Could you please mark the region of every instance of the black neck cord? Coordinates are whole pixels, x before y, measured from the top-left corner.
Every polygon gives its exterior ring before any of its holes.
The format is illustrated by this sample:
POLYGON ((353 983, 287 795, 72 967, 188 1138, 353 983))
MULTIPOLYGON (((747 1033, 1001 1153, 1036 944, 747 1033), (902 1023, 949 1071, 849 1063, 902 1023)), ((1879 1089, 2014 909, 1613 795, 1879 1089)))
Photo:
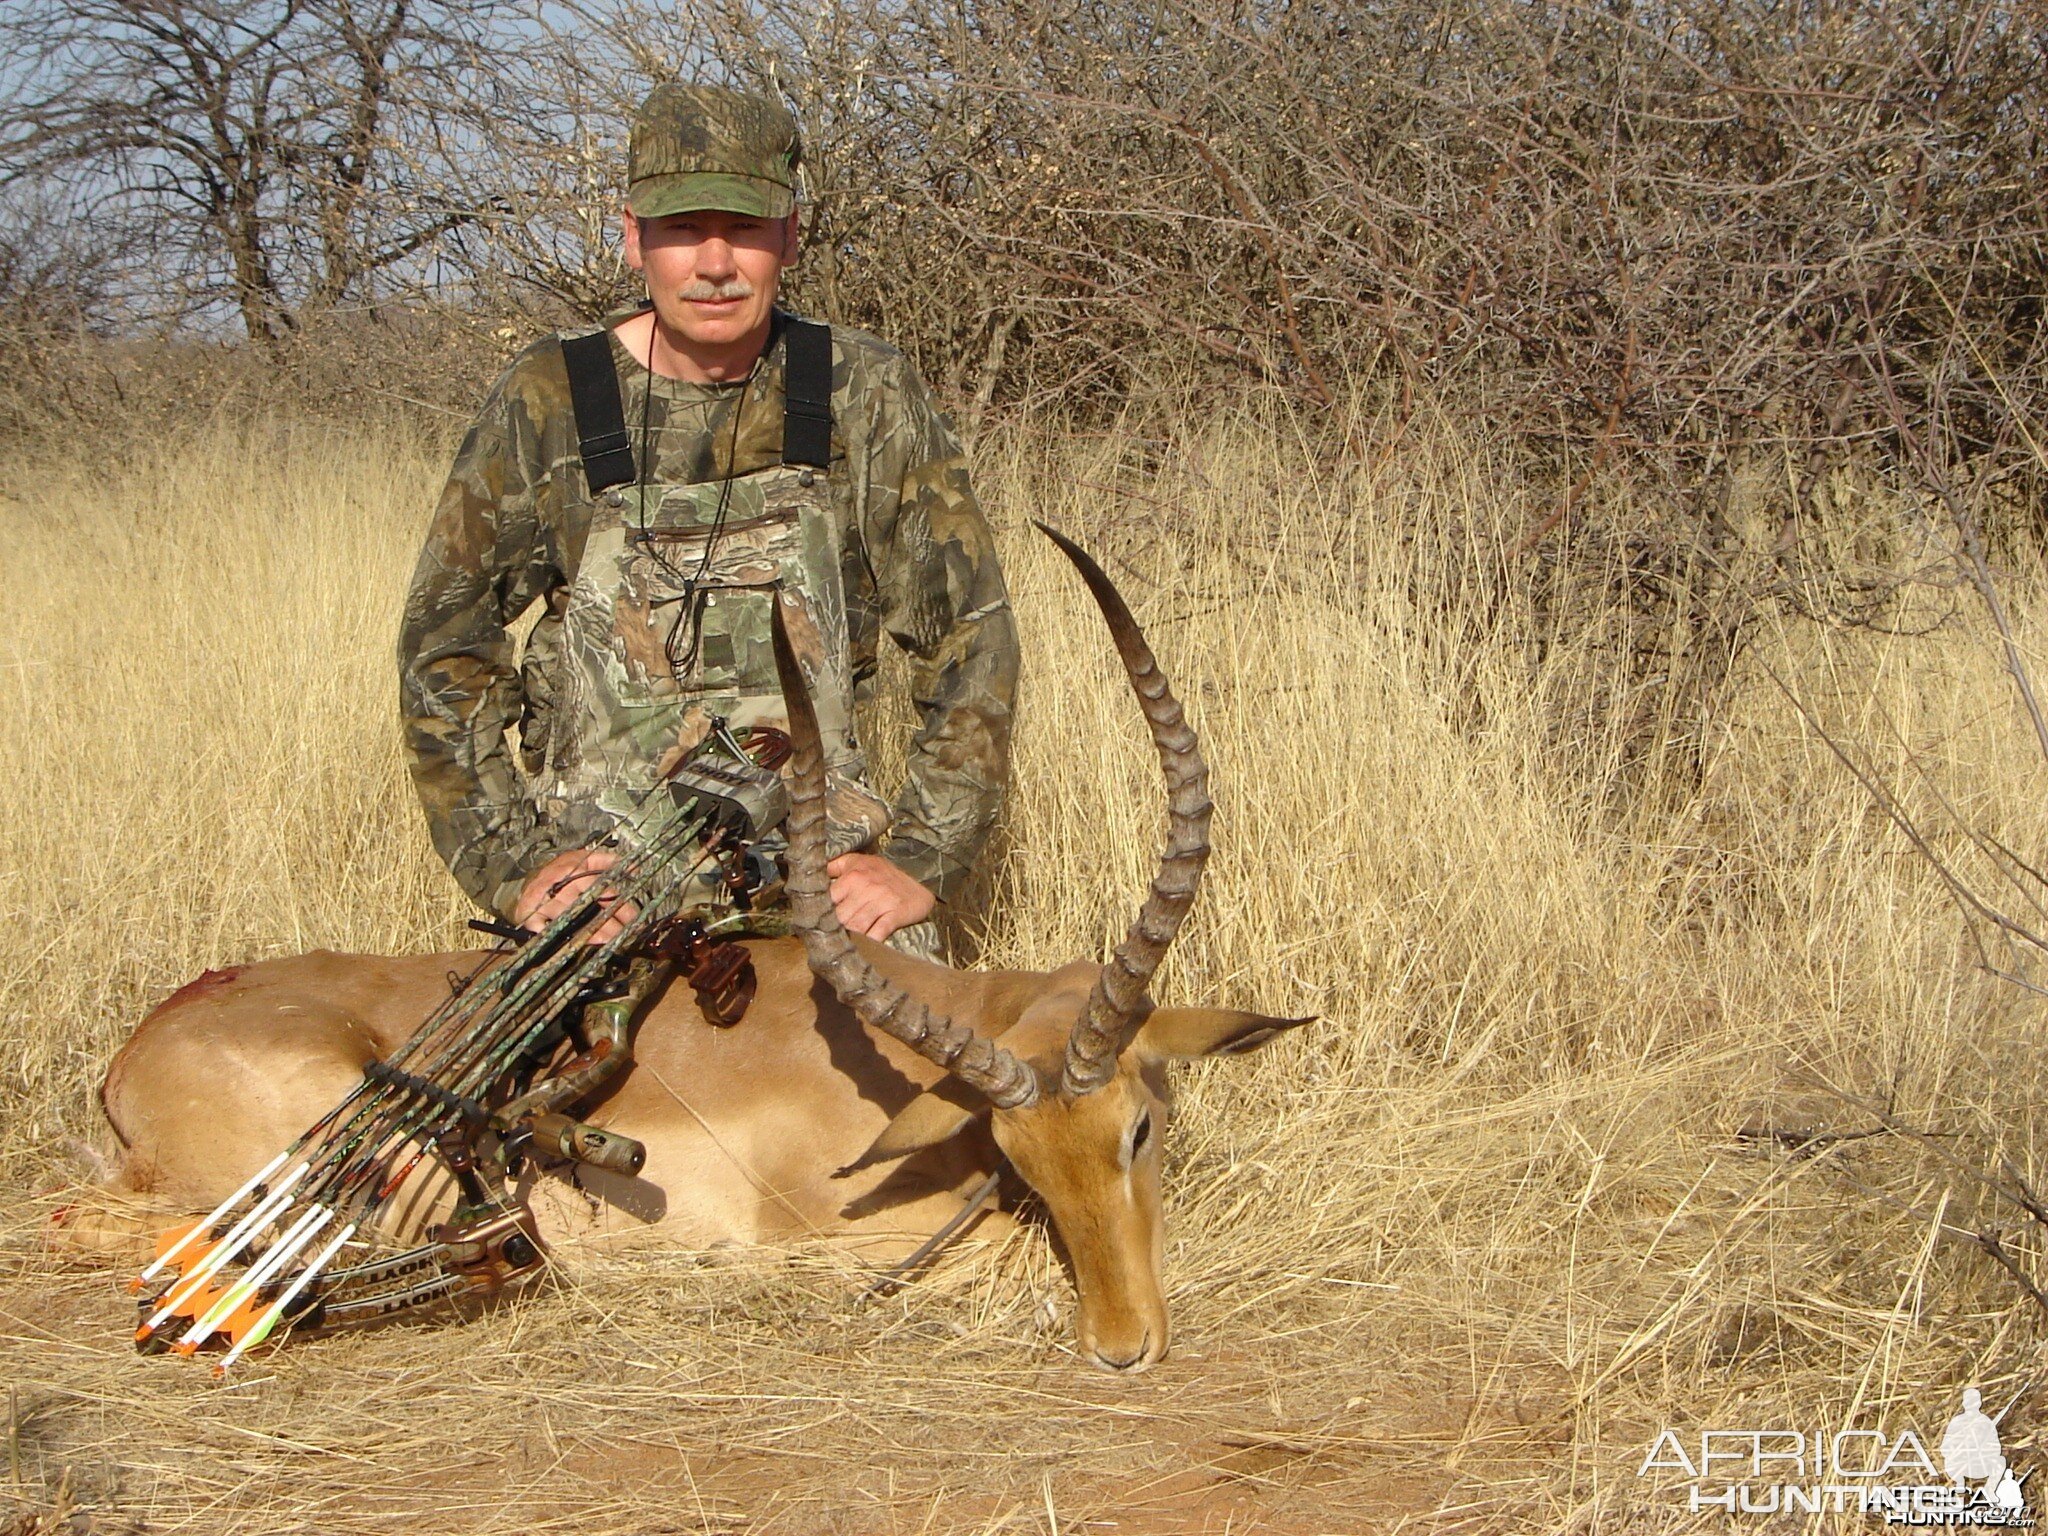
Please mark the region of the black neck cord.
MULTIPOLYGON (((650 533, 645 495, 638 496, 639 545, 681 590, 677 613, 663 644, 664 655, 679 687, 697 662, 701 647, 703 603, 707 595, 701 587, 728 519, 743 414, 760 362, 758 358, 743 382, 733 409, 726 463, 713 522, 695 571, 686 575, 668 559, 650 533), (679 652, 678 643, 687 629, 687 645, 679 652)), ((652 365, 659 332, 658 315, 651 326, 640 427, 640 451, 636 459, 636 490, 652 482, 651 435, 651 405, 656 373, 652 365)))

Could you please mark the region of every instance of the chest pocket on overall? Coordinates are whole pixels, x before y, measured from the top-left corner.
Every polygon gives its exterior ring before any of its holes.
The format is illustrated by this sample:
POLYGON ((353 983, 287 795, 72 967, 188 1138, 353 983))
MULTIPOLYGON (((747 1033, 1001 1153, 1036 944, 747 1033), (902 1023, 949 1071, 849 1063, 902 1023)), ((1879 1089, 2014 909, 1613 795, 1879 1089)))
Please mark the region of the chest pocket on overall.
POLYGON ((630 509, 621 529, 612 616, 622 668, 650 699, 675 698, 682 694, 737 698, 765 693, 779 699, 768 638, 769 613, 777 586, 803 587, 803 547, 820 533, 806 521, 830 515, 818 485, 804 486, 796 472, 775 468, 721 486, 643 487, 639 518, 630 509), (717 506, 722 494, 727 502, 722 520, 717 506))

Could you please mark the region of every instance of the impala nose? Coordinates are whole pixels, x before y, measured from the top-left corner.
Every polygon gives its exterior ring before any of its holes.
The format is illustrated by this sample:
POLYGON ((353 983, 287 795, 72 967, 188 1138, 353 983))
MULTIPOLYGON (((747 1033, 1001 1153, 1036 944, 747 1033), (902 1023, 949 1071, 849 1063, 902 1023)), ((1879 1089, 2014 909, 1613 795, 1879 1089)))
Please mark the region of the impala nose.
POLYGON ((1103 1368, 1120 1373, 1135 1373, 1150 1367, 1155 1357, 1151 1348, 1151 1337, 1149 1332, 1141 1336, 1135 1348, 1127 1354, 1116 1353, 1098 1346, 1093 1352, 1094 1361, 1103 1368))

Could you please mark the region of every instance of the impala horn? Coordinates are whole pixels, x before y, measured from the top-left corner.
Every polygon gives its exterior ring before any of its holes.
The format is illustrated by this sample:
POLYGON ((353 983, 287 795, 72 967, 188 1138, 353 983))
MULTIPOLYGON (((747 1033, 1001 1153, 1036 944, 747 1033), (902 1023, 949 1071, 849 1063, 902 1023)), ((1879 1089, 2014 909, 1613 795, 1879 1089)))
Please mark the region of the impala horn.
POLYGON ((800 626, 812 640, 810 615, 778 592, 771 619, 773 649, 790 725, 792 806, 786 822, 789 868, 786 888, 792 908, 792 926, 804 942, 811 968, 863 1024, 887 1034, 973 1087, 1000 1109, 1029 1107, 1040 1096, 1037 1073, 1002 1047, 930 1009, 885 977, 860 955, 835 914, 826 873, 826 786, 821 739, 808 687, 791 643, 790 626, 800 626))
POLYGON ((1081 574, 1104 617, 1158 751, 1168 794, 1168 833, 1159 869, 1136 920, 1099 976, 1068 1041, 1060 1089, 1069 1097, 1101 1089, 1114 1074, 1117 1060, 1135 1032, 1143 994, 1192 905, 1209 852, 1208 833, 1213 807, 1207 793, 1207 772, 1196 738, 1141 632, 1114 584, 1086 552, 1042 521, 1033 524, 1061 549, 1081 574))

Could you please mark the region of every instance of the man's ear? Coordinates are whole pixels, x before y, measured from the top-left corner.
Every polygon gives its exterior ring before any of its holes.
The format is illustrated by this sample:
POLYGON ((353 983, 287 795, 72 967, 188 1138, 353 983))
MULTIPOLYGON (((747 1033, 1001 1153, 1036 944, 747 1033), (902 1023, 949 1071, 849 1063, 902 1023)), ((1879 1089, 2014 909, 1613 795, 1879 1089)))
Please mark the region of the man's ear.
POLYGON ((935 1090, 926 1090, 913 1099, 884 1129, 869 1148, 852 1163, 836 1171, 834 1177, 845 1177, 883 1162, 899 1159, 943 1142, 967 1128, 988 1106, 954 1103, 935 1090))
POLYGON ((635 270, 643 270, 644 258, 640 237, 640 219, 628 208, 622 208, 622 223, 624 239, 623 255, 628 266, 635 270))
POLYGON ((783 249, 781 259, 785 266, 793 262, 797 257, 801 244, 800 210, 795 205, 785 219, 783 249))
POLYGON ((1158 1008, 1152 1013, 1133 1040, 1133 1048, 1155 1059, 1190 1059, 1221 1055, 1240 1055, 1256 1050, 1283 1033, 1315 1021, 1314 1017, 1278 1018, 1238 1010, 1203 1008, 1158 1008))

